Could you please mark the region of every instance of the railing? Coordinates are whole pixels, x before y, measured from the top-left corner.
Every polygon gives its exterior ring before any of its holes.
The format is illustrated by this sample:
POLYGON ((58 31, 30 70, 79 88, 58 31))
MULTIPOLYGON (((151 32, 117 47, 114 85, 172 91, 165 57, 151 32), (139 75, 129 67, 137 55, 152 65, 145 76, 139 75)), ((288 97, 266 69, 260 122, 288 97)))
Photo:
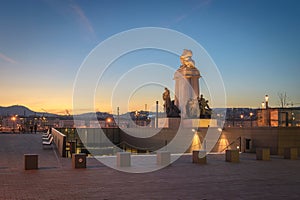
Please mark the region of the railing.
POLYGON ((51 130, 52 137, 53 135, 53 140, 61 157, 66 157, 66 135, 65 135, 53 128, 51 130))
POLYGON ((234 144, 238 141, 239 143, 239 149, 241 152, 241 147, 242 143, 241 140, 242 140, 241 136, 237 138, 235 140, 229 144, 222 150, 219 152, 223 152, 228 149, 228 147, 234 144))

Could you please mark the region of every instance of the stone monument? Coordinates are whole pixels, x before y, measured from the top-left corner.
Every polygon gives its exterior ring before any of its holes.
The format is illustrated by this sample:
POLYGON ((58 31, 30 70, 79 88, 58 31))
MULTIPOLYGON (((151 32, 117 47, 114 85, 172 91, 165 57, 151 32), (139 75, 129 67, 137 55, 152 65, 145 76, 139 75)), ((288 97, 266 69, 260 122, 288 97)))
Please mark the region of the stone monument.
POLYGON ((190 50, 184 49, 182 54, 180 57, 181 65, 174 75, 175 85, 175 100, 171 101, 170 92, 166 87, 164 94, 163 92, 164 108, 168 118, 160 120, 165 122, 161 123, 166 125, 165 120, 170 128, 170 124, 178 123, 178 120, 174 119, 171 120, 170 118, 183 118, 185 126, 199 127, 200 119, 202 120, 201 123, 207 127, 211 122, 211 110, 208 104, 208 100, 205 99, 202 94, 200 95, 199 79, 201 76, 199 70, 195 67, 195 63, 192 57, 192 51, 190 50))
POLYGON ((180 58, 181 65, 174 75, 175 85, 175 104, 181 111, 181 117, 188 117, 189 115, 196 116, 200 116, 199 111, 196 110, 198 109, 187 110, 187 107, 196 107, 198 103, 197 100, 199 97, 199 79, 201 76, 199 70, 195 67, 195 63, 193 59, 192 60, 192 55, 193 55, 191 50, 184 49, 182 54, 180 58))

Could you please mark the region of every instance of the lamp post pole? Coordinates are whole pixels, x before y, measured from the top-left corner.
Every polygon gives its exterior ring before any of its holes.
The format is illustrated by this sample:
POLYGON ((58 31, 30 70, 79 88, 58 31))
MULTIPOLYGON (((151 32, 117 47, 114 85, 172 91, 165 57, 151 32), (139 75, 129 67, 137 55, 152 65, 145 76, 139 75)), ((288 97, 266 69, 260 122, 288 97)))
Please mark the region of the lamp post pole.
POLYGON ((251 111, 250 113, 250 117, 251 125, 251 129, 253 127, 252 120, 253 113, 251 111))
POLYGON ((269 100, 269 96, 267 95, 265 95, 265 101, 267 116, 267 121, 269 128, 271 125, 270 112, 269 107, 269 103, 268 105, 269 100))
POLYGON ((117 107, 117 125, 119 128, 119 107, 117 107))
POLYGON ((241 125, 243 128, 243 121, 244 115, 242 114, 240 115, 241 121, 241 125))
POLYGON ((160 102, 156 101, 156 116, 155 123, 155 127, 158 128, 158 103, 160 102))

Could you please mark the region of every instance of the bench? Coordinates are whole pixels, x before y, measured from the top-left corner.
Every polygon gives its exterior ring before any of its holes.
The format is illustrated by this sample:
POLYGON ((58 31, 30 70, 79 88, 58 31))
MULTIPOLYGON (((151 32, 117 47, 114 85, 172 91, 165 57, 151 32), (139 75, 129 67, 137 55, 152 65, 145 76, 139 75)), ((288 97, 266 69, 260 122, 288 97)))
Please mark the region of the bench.
POLYGON ((52 135, 48 141, 44 141, 42 142, 43 146, 43 148, 46 146, 51 146, 53 141, 53 137, 52 135))
POLYGON ((48 136, 43 136, 42 140, 45 141, 49 141, 52 136, 51 134, 48 134, 48 136))

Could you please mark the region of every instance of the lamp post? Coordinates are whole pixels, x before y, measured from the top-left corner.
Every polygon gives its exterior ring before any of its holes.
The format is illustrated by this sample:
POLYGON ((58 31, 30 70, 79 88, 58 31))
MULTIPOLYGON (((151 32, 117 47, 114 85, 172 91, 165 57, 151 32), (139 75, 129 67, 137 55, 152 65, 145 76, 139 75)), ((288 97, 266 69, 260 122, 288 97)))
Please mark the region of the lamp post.
POLYGON ((242 114, 240 115, 241 121, 241 125, 243 128, 243 121, 244 115, 242 114))
POLYGON ((265 95, 265 101, 266 109, 268 109, 268 104, 269 96, 267 95, 265 95))
POLYGON ((268 103, 269 101, 269 96, 267 95, 265 95, 265 101, 267 116, 267 121, 269 128, 271 125, 270 112, 268 103))
POLYGON ((159 101, 156 101, 156 113, 155 124, 155 128, 158 128, 158 107, 159 101))
POLYGON ((15 130, 15 125, 16 117, 17 115, 13 116, 12 115, 11 119, 13 123, 13 132, 15 132, 14 128, 15 130))
POLYGON ((252 122, 252 118, 253 114, 251 111, 250 114, 251 128, 253 126, 252 122))
POLYGON ((138 116, 139 114, 137 110, 135 112, 136 126, 137 128, 138 124, 138 116))
POLYGON ((120 124, 119 126, 120 121, 119 110, 119 107, 117 107, 117 124, 119 128, 120 124))

